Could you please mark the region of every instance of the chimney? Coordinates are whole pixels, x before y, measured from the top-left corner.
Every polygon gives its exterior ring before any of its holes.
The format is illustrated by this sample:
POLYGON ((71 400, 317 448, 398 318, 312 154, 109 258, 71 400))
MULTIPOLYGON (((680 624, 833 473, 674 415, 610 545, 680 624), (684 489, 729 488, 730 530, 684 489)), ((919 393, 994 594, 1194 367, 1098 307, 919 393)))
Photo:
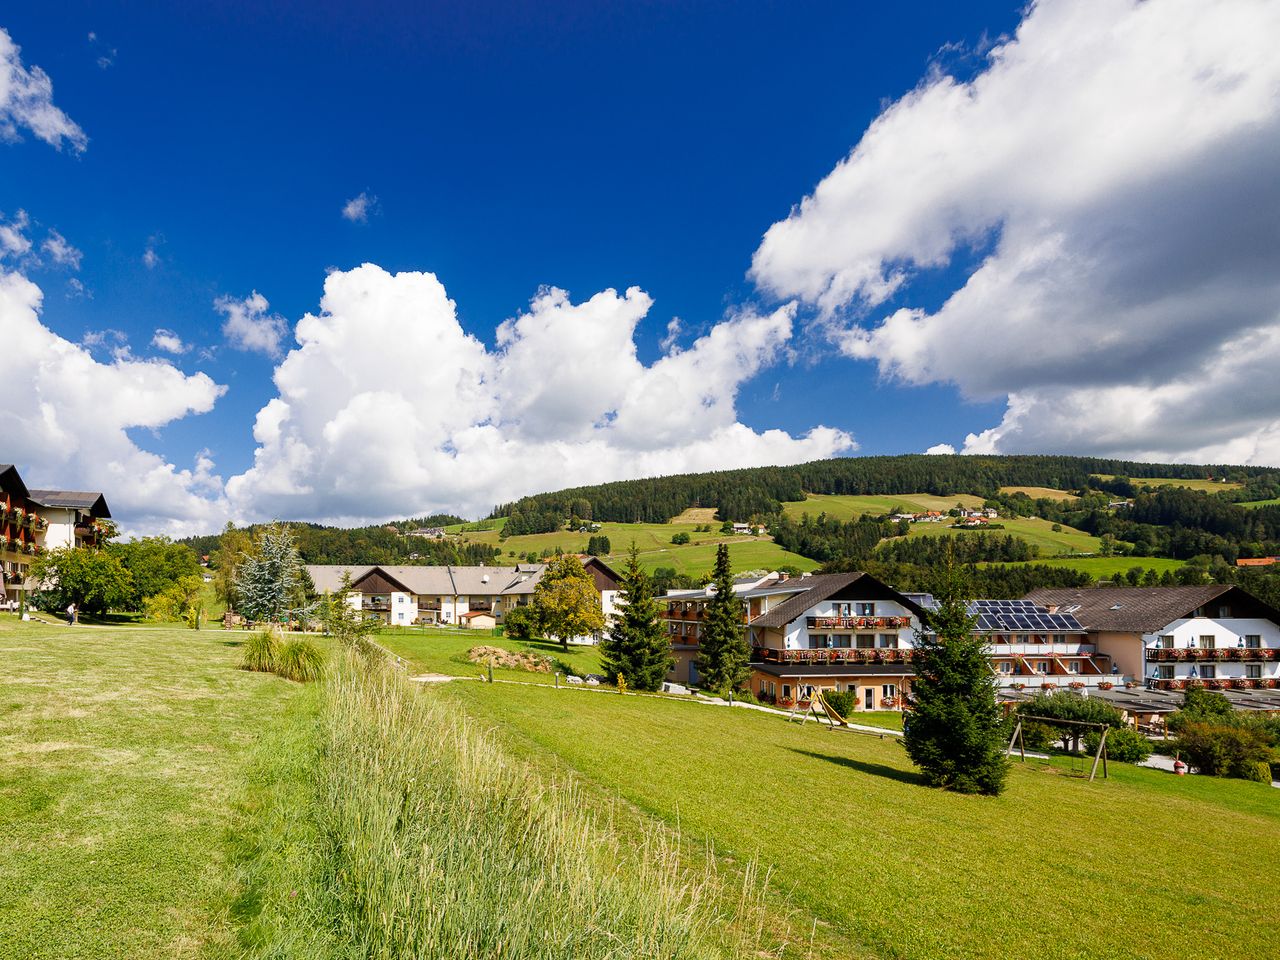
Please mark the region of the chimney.
POLYGON ((1046 606, 1046 609, 1049 614, 1056 614, 1059 609, 1059 604, 1051 604, 1046 606))

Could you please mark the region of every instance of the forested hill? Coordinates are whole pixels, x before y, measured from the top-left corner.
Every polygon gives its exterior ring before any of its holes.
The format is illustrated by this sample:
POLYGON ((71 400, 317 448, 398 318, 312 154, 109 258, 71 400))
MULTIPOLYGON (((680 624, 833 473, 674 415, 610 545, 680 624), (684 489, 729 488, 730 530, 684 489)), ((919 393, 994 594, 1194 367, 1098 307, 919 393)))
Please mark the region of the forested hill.
POLYGON ((943 496, 966 493, 993 498, 1001 486, 1034 486, 1070 490, 1109 487, 1095 475, 1134 478, 1227 479, 1248 485, 1251 497, 1276 496, 1266 491, 1280 489, 1280 470, 1264 467, 1144 463, 1100 458, 1049 456, 902 455, 829 459, 786 467, 763 467, 622 481, 543 493, 496 507, 492 516, 507 516, 509 533, 554 529, 567 515, 612 522, 665 522, 690 507, 715 507, 721 519, 742 521, 779 512, 781 502, 803 500, 806 493, 855 495, 921 493, 943 496))

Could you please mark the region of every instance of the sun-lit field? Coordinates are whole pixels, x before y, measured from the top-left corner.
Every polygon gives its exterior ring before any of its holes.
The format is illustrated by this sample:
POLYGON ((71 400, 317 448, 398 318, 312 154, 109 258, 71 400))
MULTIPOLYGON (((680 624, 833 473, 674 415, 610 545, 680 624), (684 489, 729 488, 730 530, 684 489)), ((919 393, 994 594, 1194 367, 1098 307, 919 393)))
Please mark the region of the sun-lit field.
POLYGON ((759 712, 547 688, 455 684, 433 692, 484 718, 533 757, 576 773, 605 795, 614 793, 680 831, 693 849, 709 845, 723 861, 755 861, 770 877, 769 905, 806 916, 813 941, 797 944, 796 956, 897 958, 901 960, 1017 956, 1056 958, 1262 957, 1280 937, 1280 918, 1268 909, 1242 909, 1241 892, 1270 890, 1280 849, 1280 801, 1267 785, 1169 774, 1112 763, 1110 780, 1091 783, 1069 776, 1065 765, 1015 764, 1007 793, 996 799, 958 796, 923 787, 898 742, 791 723, 759 712))
MULTIPOLYGON (((1037 517, 1027 518, 1001 518, 992 522, 1003 525, 1004 529, 991 530, 992 534, 1012 534, 1040 548, 1040 556, 1044 558, 1076 552, 1093 553, 1098 551, 1101 545, 1100 539, 1066 525, 1061 525, 1061 531, 1053 531, 1053 522, 1037 517)), ((915 523, 911 528, 909 536, 966 535, 977 531, 954 530, 946 523, 915 523)))
POLYGON ((218 631, 38 626, 0 615, 0 924, 0 954, 7 958, 159 958, 236 955, 230 907, 239 890, 230 838, 249 779, 248 769, 261 732, 282 721, 301 687, 274 676, 237 670, 239 637, 218 631))
POLYGON ((816 516, 823 513, 830 517, 842 520, 854 520, 865 514, 878 515, 893 512, 924 512, 930 510, 947 511, 961 505, 967 508, 982 507, 983 498, 968 494, 958 494, 949 498, 916 493, 897 495, 831 495, 809 494, 804 501, 783 503, 783 509, 786 514, 797 519, 807 513, 816 516))
POLYGON ((1034 486, 1001 486, 1000 493, 1011 494, 1022 493, 1033 499, 1046 499, 1062 501, 1074 501, 1080 499, 1077 495, 1066 491, 1050 487, 1034 486))
POLYGON ((1280 498, 1272 498, 1274 499, 1241 502, 1236 505, 1247 508, 1255 508, 1280 505, 1280 498))
MULTIPOLYGON (((558 643, 535 639, 524 644, 506 637, 496 637, 487 631, 422 627, 424 628, 387 628, 375 637, 380 644, 408 661, 410 671, 416 673, 435 673, 464 677, 487 676, 487 666, 468 661, 467 652, 476 646, 490 646, 517 652, 528 651, 552 658, 579 675, 601 672, 599 648, 595 646, 570 645, 566 653, 558 643)), ((511 679, 529 682, 554 683, 554 674, 512 669, 494 668, 494 679, 511 679)))
MULTIPOLYGON (((1219 492, 1240 489, 1243 485, 1239 483, 1205 479, 1196 479, 1135 477, 1130 479, 1137 488, 1148 487, 1157 488, 1166 486, 1181 487, 1206 492, 1219 492)), ((1095 475, 1102 479, 1112 479, 1111 475, 1095 475)))
POLYGON ((1169 558, 1115 556, 1111 557, 1051 557, 1035 561, 1049 566, 1062 567, 1081 571, 1097 579, 1109 579, 1116 576, 1122 576, 1132 568, 1153 569, 1162 574, 1166 570, 1175 571, 1184 565, 1183 561, 1169 558))

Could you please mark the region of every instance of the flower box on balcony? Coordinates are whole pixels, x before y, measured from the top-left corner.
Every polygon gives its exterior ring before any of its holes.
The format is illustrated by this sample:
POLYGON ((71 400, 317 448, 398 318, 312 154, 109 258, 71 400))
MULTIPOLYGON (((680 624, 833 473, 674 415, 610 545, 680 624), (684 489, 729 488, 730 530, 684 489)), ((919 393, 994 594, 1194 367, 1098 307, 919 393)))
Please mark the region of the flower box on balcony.
POLYGON ((1015 682, 1011 685, 1012 689, 1018 690, 1022 690, 1026 688, 1026 683, 1022 682, 1015 682))
POLYGON ((1068 685, 1070 688, 1076 690, 1082 689, 1087 685, 1081 681, 1071 681, 1068 685))
POLYGON ((1056 690, 1058 685, 1055 683, 1041 683, 1041 689, 1048 691, 1056 690))
POLYGON ((1113 688, 1114 684, 1109 681, 1103 681, 1098 684, 1098 688, 1101 690, 1109 690, 1113 688))

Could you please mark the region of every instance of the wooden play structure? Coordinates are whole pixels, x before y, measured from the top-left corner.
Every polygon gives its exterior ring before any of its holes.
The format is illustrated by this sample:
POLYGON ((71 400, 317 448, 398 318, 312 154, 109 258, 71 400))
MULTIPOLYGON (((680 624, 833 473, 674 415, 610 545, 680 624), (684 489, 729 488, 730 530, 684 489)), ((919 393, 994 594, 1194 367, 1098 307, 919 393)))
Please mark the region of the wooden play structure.
MULTIPOLYGON (((1100 741, 1087 777, 1090 782, 1095 781, 1100 763, 1103 778, 1108 779, 1107 766, 1106 741, 1110 727, 1103 723, 1079 721, 1028 715, 1019 717, 1005 754, 1011 755, 1016 743, 1022 763, 1026 761, 1026 751, 1023 736, 1023 720, 1034 721, 1057 727, 1067 726, 1087 728, 1101 732, 1100 741)), ((1084 754, 1071 754, 1071 775, 1084 777, 1084 754)))

